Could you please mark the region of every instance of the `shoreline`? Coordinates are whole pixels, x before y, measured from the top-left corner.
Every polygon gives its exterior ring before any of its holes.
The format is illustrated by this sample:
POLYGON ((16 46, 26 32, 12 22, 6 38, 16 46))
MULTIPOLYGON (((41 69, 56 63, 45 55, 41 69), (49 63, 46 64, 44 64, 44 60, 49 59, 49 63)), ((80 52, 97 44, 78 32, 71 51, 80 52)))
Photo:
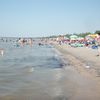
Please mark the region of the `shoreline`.
MULTIPOLYGON (((95 76, 97 75, 97 74, 95 70, 96 69, 91 68, 91 65, 90 68, 86 68, 84 64, 86 63, 85 61, 86 59, 88 63, 88 61, 87 57, 84 61, 83 56, 82 57, 78 57, 76 56, 76 52, 73 53, 72 51, 76 50, 77 52, 79 49, 79 48, 75 48, 67 47, 62 45, 58 45, 54 44, 54 48, 58 50, 61 54, 60 55, 63 60, 62 60, 65 65, 64 67, 65 73, 68 73, 69 70, 69 74, 66 74, 66 77, 69 77, 69 80, 72 80, 72 84, 73 82, 75 86, 76 87, 75 92, 69 100, 94 100, 94 99, 96 100, 100 100, 100 94, 99 96, 100 90, 100 77, 95 76), (70 73, 70 70, 73 70, 73 73, 70 73), (75 73, 77 74, 72 74, 75 73)), ((87 51, 87 48, 81 48, 82 49, 86 49, 87 51)), ((97 64, 93 64, 96 66, 93 67, 99 67, 95 65, 97 64)), ((66 79, 65 82, 67 85, 66 79)), ((87 54, 84 56, 88 56, 87 54)), ((79 54, 81 53, 80 51, 79 54)), ((95 60, 93 61, 95 62, 95 60)))
MULTIPOLYGON (((61 54, 61 58, 64 60, 65 64, 69 65, 68 66, 72 65, 70 66, 73 67, 76 71, 77 69, 78 74, 79 72, 80 74, 85 76, 91 78, 98 80, 99 80, 99 84, 100 82, 100 74, 98 68, 99 70, 99 64, 98 66, 99 62, 97 64, 96 60, 92 59, 93 61, 90 60, 86 58, 87 57, 77 56, 76 52, 73 53, 74 50, 78 51, 79 48, 68 47, 64 45, 60 45, 54 44, 54 48, 58 50, 61 54), (67 60, 67 64, 66 62, 67 60)), ((89 56, 88 52, 86 54, 85 56, 87 56, 88 58, 88 56, 92 58, 93 55, 91 53, 89 56)), ((83 49, 87 49, 87 52, 88 51, 88 48, 80 48, 83 49)), ((77 54, 80 55, 81 51, 77 54)), ((98 60, 100 59, 98 56, 98 60)), ((96 56, 93 57, 97 58, 96 56)))

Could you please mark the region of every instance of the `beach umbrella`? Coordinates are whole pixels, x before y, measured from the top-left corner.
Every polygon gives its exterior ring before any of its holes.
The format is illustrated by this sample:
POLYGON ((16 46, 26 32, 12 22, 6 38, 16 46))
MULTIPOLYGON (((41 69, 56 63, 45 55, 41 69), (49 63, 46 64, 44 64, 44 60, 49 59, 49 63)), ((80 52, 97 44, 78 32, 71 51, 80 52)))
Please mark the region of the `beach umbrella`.
POLYGON ((72 40, 77 40, 78 36, 76 35, 71 35, 70 38, 72 40))
POLYGON ((77 38, 79 36, 75 35, 71 35, 70 38, 77 38))
POLYGON ((91 34, 87 35, 90 36, 91 38, 95 38, 99 35, 97 34, 91 34))

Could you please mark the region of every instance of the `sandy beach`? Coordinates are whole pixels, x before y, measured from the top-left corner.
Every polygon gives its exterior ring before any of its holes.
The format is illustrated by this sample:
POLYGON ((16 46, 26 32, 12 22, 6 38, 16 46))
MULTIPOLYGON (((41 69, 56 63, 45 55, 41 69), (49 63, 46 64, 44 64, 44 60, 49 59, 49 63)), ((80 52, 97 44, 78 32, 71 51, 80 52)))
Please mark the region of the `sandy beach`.
POLYGON ((65 59, 69 60, 70 64, 74 65, 75 70, 76 69, 81 73, 83 70, 91 74, 93 75, 91 76, 98 77, 100 76, 100 66, 99 68, 100 62, 99 63, 100 59, 100 56, 96 56, 98 53, 97 49, 94 49, 83 47, 74 48, 66 45, 55 45, 55 49, 56 48, 62 53, 63 57, 63 59, 65 59))
POLYGON ((100 94, 99 96, 100 90, 100 71, 99 73, 100 69, 99 64, 100 57, 96 56, 98 54, 97 50, 92 49, 90 48, 82 47, 76 48, 70 47, 66 45, 55 45, 54 47, 58 50, 59 50, 61 54, 60 54, 66 64, 65 69, 66 69, 67 64, 68 66, 79 74, 82 80, 82 76, 83 77, 88 80, 84 80, 83 84, 85 85, 81 86, 80 85, 81 81, 80 81, 79 77, 75 76, 76 78, 76 80, 73 79, 75 78, 72 78, 73 82, 75 82, 75 85, 78 81, 78 84, 77 89, 75 95, 69 100, 95 100, 93 99, 98 100, 100 100, 100 94), (66 62, 67 61, 69 62, 66 62))

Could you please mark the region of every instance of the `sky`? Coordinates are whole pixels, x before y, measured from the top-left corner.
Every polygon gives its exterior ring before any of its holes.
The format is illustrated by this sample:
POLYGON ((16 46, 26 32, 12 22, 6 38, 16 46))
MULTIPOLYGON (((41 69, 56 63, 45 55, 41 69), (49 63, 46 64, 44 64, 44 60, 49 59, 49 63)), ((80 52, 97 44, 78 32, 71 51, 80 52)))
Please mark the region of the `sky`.
POLYGON ((96 30, 100 30, 100 9, 99 4, 100 6, 100 0, 0 0, 0 36, 15 37, 24 37, 22 36, 29 37, 34 37, 49 36, 54 35, 78 33, 91 32, 95 32, 96 30))

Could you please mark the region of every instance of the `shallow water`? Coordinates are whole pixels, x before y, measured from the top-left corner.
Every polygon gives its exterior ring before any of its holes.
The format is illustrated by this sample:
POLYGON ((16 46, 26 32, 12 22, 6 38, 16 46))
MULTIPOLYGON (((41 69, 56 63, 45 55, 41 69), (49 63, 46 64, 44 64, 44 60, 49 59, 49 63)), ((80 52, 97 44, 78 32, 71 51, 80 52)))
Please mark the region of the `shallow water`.
POLYGON ((3 43, 0 47, 4 48, 5 52, 4 51, 4 56, 0 56, 0 96, 10 95, 11 94, 15 92, 19 91, 19 89, 29 86, 30 84, 34 84, 35 88, 37 87, 35 86, 36 84, 38 88, 39 87, 43 88, 42 83, 45 87, 49 81, 53 79, 53 74, 55 69, 60 69, 62 66, 61 61, 60 63, 59 58, 51 46, 45 45, 43 46, 33 45, 33 47, 31 47, 27 45, 23 47, 17 47, 10 43, 3 43), (38 85, 37 83, 38 81, 38 85))
POLYGON ((2 47, 5 49, 4 56, 0 56, 0 100, 95 100, 100 100, 99 92, 96 91, 97 88, 96 87, 95 82, 86 78, 82 76, 69 66, 63 66, 63 61, 62 63, 61 59, 54 48, 49 45, 40 46, 36 45, 34 45, 31 47, 27 45, 23 47, 18 47, 10 43, 9 43, 0 44, 0 47, 2 47))

